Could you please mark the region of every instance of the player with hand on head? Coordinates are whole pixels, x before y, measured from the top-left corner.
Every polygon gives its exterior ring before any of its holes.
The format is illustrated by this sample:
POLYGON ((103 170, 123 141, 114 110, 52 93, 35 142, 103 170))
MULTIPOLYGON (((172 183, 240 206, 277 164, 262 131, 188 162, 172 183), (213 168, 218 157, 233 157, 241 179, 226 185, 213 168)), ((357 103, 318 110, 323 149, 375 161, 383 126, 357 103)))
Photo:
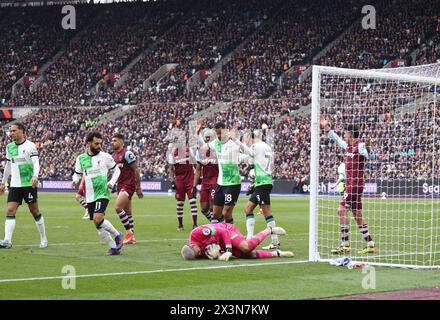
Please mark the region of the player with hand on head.
POLYGON ((128 150, 124 146, 124 136, 121 134, 115 134, 112 138, 111 142, 114 152, 112 156, 114 160, 118 165, 121 172, 117 181, 117 190, 118 194, 115 206, 116 212, 126 230, 126 233, 122 244, 135 244, 136 240, 134 236, 134 222, 131 203, 132 197, 135 191, 139 199, 143 198, 143 194, 140 183, 140 172, 136 162, 137 158, 133 152, 128 150))
POLYGON ((193 229, 197 227, 197 199, 193 196, 194 173, 194 166, 196 162, 194 152, 192 148, 188 147, 188 144, 183 142, 170 143, 168 147, 167 155, 169 167, 169 177, 172 182, 173 180, 172 187, 175 191, 175 198, 177 202, 176 213, 177 211, 178 225, 178 231, 184 231, 183 222, 183 217, 184 205, 186 196, 188 197, 193 223, 193 229))
MULTIPOLYGON (((250 136, 245 136, 245 144, 236 139, 235 142, 238 143, 246 155, 241 157, 242 161, 251 162, 253 166, 255 175, 253 183, 254 187, 245 208, 247 232, 247 239, 253 238, 254 234, 255 218, 253 212, 256 207, 259 206, 262 214, 265 218, 268 227, 275 227, 276 225, 274 216, 272 215, 270 194, 273 186, 273 181, 272 176, 274 155, 272 149, 267 143, 263 141, 263 130, 254 130, 250 136)), ((280 242, 277 235, 273 233, 271 245, 262 248, 267 250, 280 248, 280 242)))
POLYGON ((11 126, 10 133, 10 138, 15 141, 9 143, 6 148, 6 163, 0 188, 0 196, 4 193, 8 179, 11 178, 7 203, 7 211, 5 225, 5 236, 3 241, 0 241, 0 248, 8 249, 12 247, 12 238, 16 223, 16 216, 17 210, 24 200, 28 205, 29 210, 35 220, 36 226, 40 236, 40 248, 46 248, 48 244, 46 235, 44 219, 39 209, 37 189, 38 185, 38 179, 40 168, 38 153, 35 144, 25 138, 25 126, 21 123, 16 123, 11 126))
MULTIPOLYGON (((214 194, 217 188, 217 183, 219 171, 218 168, 218 160, 215 151, 207 147, 199 147, 196 153, 196 161, 197 161, 194 179, 193 192, 193 197, 196 198, 197 192, 197 186, 201 178, 202 184, 201 182, 200 201, 201 211, 210 222, 213 216, 213 204, 214 194)), ((203 133, 205 143, 208 143, 212 140, 208 130, 203 133)))
POLYGON ((83 175, 85 180, 86 200, 90 218, 94 223, 102 240, 109 245, 110 249, 106 254, 108 256, 119 255, 121 251, 123 236, 109 221, 104 218, 106 209, 110 199, 110 193, 120 174, 120 170, 116 163, 110 154, 101 151, 102 145, 102 135, 98 132, 91 132, 86 136, 87 151, 77 157, 75 164, 75 171, 73 178, 72 187, 76 188, 80 180, 80 176, 83 175), (113 169, 113 174, 110 181, 107 181, 108 172, 113 169))
POLYGON ((186 260, 192 260, 198 258, 204 258, 217 259, 223 261, 228 261, 233 256, 240 258, 255 258, 260 259, 278 257, 294 257, 293 253, 289 251, 283 251, 279 250, 273 251, 256 250, 256 247, 271 234, 285 235, 286 231, 282 227, 267 228, 255 235, 252 239, 246 240, 234 224, 222 223, 209 224, 198 227, 191 232, 188 244, 183 246, 181 252, 182 257, 186 260), (215 252, 215 247, 221 251, 217 255, 215 252), (211 246, 214 244, 218 246, 211 246))
POLYGON ((320 125, 328 134, 329 138, 335 140, 341 148, 345 151, 346 187, 341 201, 338 210, 341 232, 341 245, 337 248, 332 250, 333 254, 349 253, 351 250, 349 239, 349 224, 346 212, 348 208, 353 214, 359 229, 366 243, 366 247, 358 252, 361 254, 375 253, 377 249, 371 235, 370 236, 368 225, 363 216, 362 205, 362 195, 364 187, 364 172, 365 162, 369 159, 370 147, 370 139, 367 139, 365 143, 360 142, 359 137, 359 128, 355 125, 349 125, 343 139, 336 134, 330 127, 326 119, 321 114, 320 121, 320 125))
POLYGON ((214 128, 217 138, 207 144, 200 132, 202 128, 202 124, 198 122, 196 132, 198 136, 198 140, 199 148, 208 148, 217 154, 219 175, 217 181, 217 188, 214 194, 213 213, 212 223, 222 222, 233 223, 232 213, 238 199, 241 189, 241 177, 238 166, 240 154, 240 147, 232 140, 234 133, 234 129, 230 128, 226 130, 226 125, 222 122, 217 122, 214 128))

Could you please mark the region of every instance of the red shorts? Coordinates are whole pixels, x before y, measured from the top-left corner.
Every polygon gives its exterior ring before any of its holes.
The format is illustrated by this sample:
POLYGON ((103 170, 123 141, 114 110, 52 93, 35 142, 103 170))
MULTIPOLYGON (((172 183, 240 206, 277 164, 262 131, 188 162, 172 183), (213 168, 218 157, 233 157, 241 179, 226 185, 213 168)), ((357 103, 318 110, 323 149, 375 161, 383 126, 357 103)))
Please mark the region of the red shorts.
POLYGON ((123 192, 128 196, 129 200, 131 200, 134 193, 135 193, 136 189, 136 187, 131 185, 124 185, 126 184, 119 185, 118 183, 118 190, 117 188, 118 193, 123 192))
POLYGON ((192 189, 193 191, 193 181, 187 180, 189 181, 176 181, 176 185, 175 198, 178 201, 185 201, 185 196, 186 194, 189 200, 193 197, 192 189))
POLYGON ((79 186, 79 188, 77 192, 77 194, 83 197, 85 196, 85 181, 82 181, 79 186))
POLYGON ((343 195, 341 200, 340 205, 349 209, 352 211, 355 211, 362 210, 362 199, 363 187, 357 187, 355 188, 347 188, 343 195))
POLYGON ((212 201, 213 201, 215 192, 217 187, 217 184, 206 184, 206 185, 202 183, 201 187, 200 196, 200 202, 203 203, 208 203, 212 201))

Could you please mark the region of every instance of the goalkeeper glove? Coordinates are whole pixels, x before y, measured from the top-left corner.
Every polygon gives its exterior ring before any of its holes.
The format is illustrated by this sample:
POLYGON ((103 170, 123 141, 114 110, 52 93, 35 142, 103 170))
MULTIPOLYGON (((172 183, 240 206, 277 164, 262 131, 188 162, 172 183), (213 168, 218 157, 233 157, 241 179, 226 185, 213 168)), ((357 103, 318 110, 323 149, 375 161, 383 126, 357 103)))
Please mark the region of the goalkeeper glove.
POLYGON ((226 251, 228 252, 223 253, 219 258, 219 260, 224 261, 226 261, 227 262, 232 255, 232 252, 226 251))

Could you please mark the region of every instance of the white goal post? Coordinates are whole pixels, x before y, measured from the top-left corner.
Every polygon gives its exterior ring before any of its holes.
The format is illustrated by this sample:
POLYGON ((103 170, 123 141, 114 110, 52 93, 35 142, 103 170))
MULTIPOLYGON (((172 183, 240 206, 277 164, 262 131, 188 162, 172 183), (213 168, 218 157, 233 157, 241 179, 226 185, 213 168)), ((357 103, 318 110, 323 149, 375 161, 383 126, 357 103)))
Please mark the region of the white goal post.
POLYGON ((354 262, 364 262, 371 265, 413 268, 440 268, 440 63, 422 66, 387 69, 360 70, 320 66, 313 66, 312 77, 311 144, 310 177, 309 262, 327 262, 342 256, 350 257, 354 262), (346 146, 319 126, 321 115, 327 120, 332 130, 343 139, 346 131, 359 133, 358 142, 354 142, 350 150, 361 150, 357 143, 365 145, 366 140, 372 141, 366 158, 347 170, 346 175, 358 168, 358 173, 364 177, 362 194, 351 192, 348 181, 338 189, 335 183, 338 178, 338 164, 347 160, 353 164, 353 153, 345 150, 346 146), (364 251, 372 246, 375 251, 364 251))

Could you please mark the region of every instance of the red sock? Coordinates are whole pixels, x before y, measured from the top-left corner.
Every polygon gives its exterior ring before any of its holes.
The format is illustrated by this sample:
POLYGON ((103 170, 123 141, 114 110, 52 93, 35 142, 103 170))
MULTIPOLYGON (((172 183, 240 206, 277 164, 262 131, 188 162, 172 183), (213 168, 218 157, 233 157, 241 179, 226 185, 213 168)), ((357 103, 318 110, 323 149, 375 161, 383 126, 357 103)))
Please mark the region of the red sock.
POLYGON ((249 251, 251 251, 255 249, 258 245, 268 237, 271 233, 270 229, 266 229, 260 232, 252 238, 248 240, 247 240, 249 251))
POLYGON ((258 259, 262 259, 269 258, 278 257, 278 255, 276 251, 271 251, 257 250, 256 252, 256 256, 258 259))

